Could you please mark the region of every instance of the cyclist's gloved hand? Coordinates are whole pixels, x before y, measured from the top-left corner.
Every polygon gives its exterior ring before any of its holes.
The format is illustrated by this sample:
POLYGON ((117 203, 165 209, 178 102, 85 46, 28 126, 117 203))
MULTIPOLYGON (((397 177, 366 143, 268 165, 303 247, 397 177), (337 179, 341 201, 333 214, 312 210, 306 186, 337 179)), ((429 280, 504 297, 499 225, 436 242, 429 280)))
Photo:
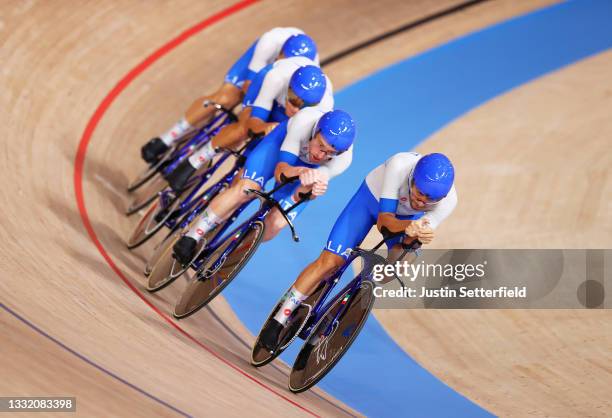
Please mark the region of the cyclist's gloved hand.
POLYGON ((421 219, 413 222, 405 229, 405 234, 412 238, 418 238, 422 244, 428 244, 432 242, 434 237, 434 230, 430 227, 428 219, 421 219))
POLYGON ((329 176, 324 172, 314 169, 306 169, 300 173, 300 181, 302 185, 308 187, 312 187, 312 194, 315 196, 319 196, 323 195, 326 191, 328 186, 329 176))

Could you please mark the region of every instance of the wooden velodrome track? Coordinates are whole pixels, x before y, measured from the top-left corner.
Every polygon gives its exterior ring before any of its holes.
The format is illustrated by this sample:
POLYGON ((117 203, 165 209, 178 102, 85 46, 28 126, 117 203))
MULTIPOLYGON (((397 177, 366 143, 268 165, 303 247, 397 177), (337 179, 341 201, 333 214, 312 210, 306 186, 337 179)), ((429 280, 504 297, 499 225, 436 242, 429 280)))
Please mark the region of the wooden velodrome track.
MULTIPOLYGON (((354 411, 317 389, 296 397, 285 390, 287 369, 281 365, 255 370, 247 364, 251 336, 220 297, 210 309, 174 327, 137 296, 107 264, 85 228, 74 195, 75 155, 89 118, 116 83, 150 53, 187 28, 230 5, 209 1, 138 2, 128 1, 74 2, 4 1, 0 6, 0 25, 3 146, 2 241, 1 321, 0 396, 77 396, 79 416, 108 416, 245 415, 355 415, 354 411), (56 340, 48 339, 10 313, 14 312, 56 340)), ((438 247, 518 247, 611 248, 612 218, 607 196, 611 193, 610 153, 602 154, 612 133, 609 117, 612 111, 612 54, 605 53, 543 78, 486 104, 438 133, 420 149, 447 151, 464 171, 457 181, 463 203, 440 232, 438 247), (549 173, 518 180, 511 169, 512 162, 534 163, 529 156, 547 152, 568 157, 545 159, 548 172, 567 170, 562 179, 552 183, 549 173), (510 229, 495 215, 500 209, 526 215, 510 229), (534 191, 509 203, 498 190, 530 190, 534 191), (486 160, 487 180, 480 180, 478 167, 468 168, 470 159, 486 160), (512 118, 512 108, 529 107, 531 119, 512 118), (547 210, 533 213, 525 205, 532 199, 547 210), (585 180, 605 196, 595 199, 585 180), (571 187, 561 207, 555 198, 571 187), (542 184, 553 189, 545 194, 536 194, 542 184), (483 145, 493 140, 498 144, 493 151, 483 145), (478 212, 477 222, 467 223, 465 219, 478 212), (533 144, 525 144, 535 133, 540 140, 533 144), (441 136, 454 136, 454 141, 441 142, 441 136)), ((150 246, 132 254, 125 249, 124 240, 136 221, 122 215, 126 200, 124 185, 141 168, 137 150, 144 141, 173 123, 193 97, 216 86, 225 70, 250 42, 268 28, 281 25, 298 25, 316 37, 323 57, 398 26, 460 2, 456 1, 344 1, 325 2, 264 1, 250 6, 214 24, 169 53, 136 78, 115 100, 93 132, 83 167, 83 197, 92 228, 120 272, 141 292, 142 264, 150 246), (334 27, 328 27, 328 16, 338 10, 334 27)), ((451 386, 497 415, 604 416, 610 411, 611 319, 609 311, 395 311, 378 313, 378 318, 411 356, 451 386)), ((389 64, 479 28, 551 3, 547 0, 518 2, 504 0, 487 2, 397 36, 341 60, 326 69, 337 89, 389 64)), ((162 312, 168 312, 181 286, 177 285, 149 298, 162 312)))

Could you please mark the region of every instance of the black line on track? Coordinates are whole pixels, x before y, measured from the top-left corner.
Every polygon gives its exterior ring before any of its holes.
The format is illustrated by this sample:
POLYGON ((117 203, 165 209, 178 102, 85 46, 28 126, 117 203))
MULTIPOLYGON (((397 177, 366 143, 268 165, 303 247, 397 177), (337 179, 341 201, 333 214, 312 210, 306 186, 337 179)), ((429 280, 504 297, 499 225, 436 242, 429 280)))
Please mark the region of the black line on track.
POLYGON ((441 18, 448 16, 457 12, 462 11, 471 7, 491 0, 470 0, 457 5, 432 14, 411 22, 405 24, 395 29, 393 29, 375 37, 374 37, 327 57, 320 62, 321 66, 327 65, 342 59, 354 53, 399 34, 403 32, 406 32, 441 18))
POLYGON ((7 306, 0 302, 0 307, 17 319, 42 336, 50 340, 54 343, 98 370, 118 381, 124 384, 152 400, 170 409, 180 415, 189 418, 192 416, 190 415, 133 384, 111 371, 96 363, 87 357, 71 348, 46 332, 7 306))

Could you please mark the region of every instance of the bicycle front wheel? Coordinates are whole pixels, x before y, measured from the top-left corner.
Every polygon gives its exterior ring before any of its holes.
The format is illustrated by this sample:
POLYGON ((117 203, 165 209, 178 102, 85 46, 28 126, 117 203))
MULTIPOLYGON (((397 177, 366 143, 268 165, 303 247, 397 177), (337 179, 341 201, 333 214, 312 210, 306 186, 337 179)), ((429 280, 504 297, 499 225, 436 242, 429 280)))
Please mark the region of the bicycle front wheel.
POLYGON ((289 377, 289 389, 295 393, 306 391, 322 379, 337 363, 348 350, 365 323, 374 304, 373 283, 365 279, 355 293, 350 295, 350 289, 338 296, 316 325, 297 357, 289 377), (334 320, 341 309, 345 309, 340 317, 334 320))
POLYGON ((168 187, 166 180, 162 177, 161 173, 156 173, 153 179, 146 186, 135 193, 126 210, 126 215, 128 216, 132 215, 147 206, 155 200, 161 191, 168 187))
POLYGON ((247 263, 259 245, 263 236, 265 227, 262 222, 255 222, 241 236, 231 235, 226 237, 224 242, 209 256, 204 264, 199 270, 195 278, 187 287, 175 305, 174 314, 175 318, 184 318, 193 314, 205 306, 217 296, 237 275, 247 263), (231 251, 227 251, 234 243, 239 240, 231 251))

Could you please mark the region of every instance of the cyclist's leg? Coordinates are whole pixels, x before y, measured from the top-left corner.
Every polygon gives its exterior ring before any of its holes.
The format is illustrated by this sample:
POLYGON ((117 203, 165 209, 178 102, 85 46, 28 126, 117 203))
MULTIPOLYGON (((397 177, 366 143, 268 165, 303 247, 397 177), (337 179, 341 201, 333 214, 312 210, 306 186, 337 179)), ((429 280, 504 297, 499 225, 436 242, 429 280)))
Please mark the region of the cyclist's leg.
POLYGON ((177 241, 173 248, 173 252, 176 259, 184 265, 188 264, 192 259, 196 252, 197 245, 207 233, 222 223, 237 209, 243 204, 253 199, 253 195, 246 192, 249 188, 259 190, 260 186, 255 182, 249 179, 240 179, 225 191, 214 198, 186 234, 177 241))
POLYGON ((209 102, 218 104, 229 110, 234 108, 242 100, 243 94, 241 88, 231 83, 223 83, 218 90, 209 95, 202 96, 196 99, 188 108, 185 113, 184 118, 190 125, 199 128, 210 122, 216 110, 214 106, 208 105, 209 102))
POLYGON ((376 214, 378 205, 376 200, 369 190, 365 182, 361 186, 344 209, 332 229, 326 246, 317 259, 308 265, 300 274, 290 289, 282 298, 282 304, 272 320, 267 323, 260 335, 260 341, 263 346, 272 349, 276 346, 279 336, 292 314, 318 285, 324 278, 330 275, 344 264, 350 253, 350 249, 359 244, 365 237, 376 221, 376 214))
POLYGON ((234 63, 226 75, 224 83, 217 91, 210 95, 203 96, 195 100, 187 110, 182 118, 168 130, 164 132, 157 137, 153 138, 142 147, 141 152, 142 158, 149 163, 155 163, 166 150, 177 141, 189 133, 209 122, 214 114, 215 110, 213 106, 205 106, 205 101, 211 101, 219 104, 228 109, 235 107, 243 98, 243 88, 248 78, 253 77, 248 69, 248 65, 253 55, 257 41, 234 63))
MULTIPOLYGON (((195 172, 201 168, 204 164, 215 156, 217 152, 213 144, 214 139, 205 144, 202 148, 178 165, 166 178, 171 188, 176 192, 182 190, 187 182, 195 172)), ((244 151, 242 155, 246 158, 257 144, 257 140, 248 146, 244 151)), ((239 140, 231 147, 235 149, 242 147, 245 143, 239 140)), ((235 124, 226 126, 228 129, 235 126, 246 131, 241 125, 235 124)), ((243 117, 249 117, 242 112, 239 124, 245 123, 243 117)), ((235 180, 240 179, 238 175, 235 180)), ((244 137, 248 136, 244 133, 244 137)))
POLYGON ((225 126, 207 143, 200 149, 190 156, 188 160, 189 168, 193 171, 197 170, 208 161, 210 161, 216 155, 218 147, 235 149, 243 145, 248 136, 247 122, 250 116, 250 109, 248 108, 240 113, 237 121, 225 126))
POLYGON ((298 290, 308 294, 312 292, 323 278, 332 273, 343 264, 350 255, 351 250, 362 242, 376 221, 377 207, 377 202, 364 181, 360 187, 343 210, 336 221, 329 236, 325 247, 318 259, 309 265, 300 275, 296 281, 295 285, 298 290))
POLYGON ((235 183, 227 190, 216 198, 210 203, 209 208, 217 214, 223 219, 227 217, 243 203, 250 200, 254 197, 246 193, 246 189, 252 189, 261 190, 269 179, 273 177, 274 171, 280 152, 280 146, 284 138, 284 134, 274 132, 267 136, 249 152, 249 156, 240 176, 240 180, 235 183))
POLYGON ((227 109, 231 109, 237 105, 242 100, 243 96, 242 88, 249 75, 248 65, 252 58, 257 43, 255 41, 231 67, 225 77, 224 82, 218 90, 212 94, 203 96, 195 100, 185 113, 185 120, 193 126, 201 126, 210 121, 214 113, 214 108, 210 106, 204 106, 205 101, 209 100, 215 103, 219 104, 227 109))
POLYGON ((245 190, 252 189, 261 190, 265 184, 273 175, 283 137, 271 134, 262 140, 250 153, 240 179, 224 192, 214 198, 198 220, 185 236, 178 240, 174 248, 176 258, 184 264, 190 260, 200 239, 226 219, 239 207, 253 198, 253 194, 247 194, 245 190))
POLYGON ((317 259, 308 265, 300 274, 285 299, 285 304, 274 318, 283 325, 291 314, 307 296, 315 290, 321 280, 330 275, 344 264, 345 260, 349 257, 351 249, 360 244, 376 221, 377 202, 364 181, 361 186, 349 202, 336 221, 328 238, 326 246, 317 259))

